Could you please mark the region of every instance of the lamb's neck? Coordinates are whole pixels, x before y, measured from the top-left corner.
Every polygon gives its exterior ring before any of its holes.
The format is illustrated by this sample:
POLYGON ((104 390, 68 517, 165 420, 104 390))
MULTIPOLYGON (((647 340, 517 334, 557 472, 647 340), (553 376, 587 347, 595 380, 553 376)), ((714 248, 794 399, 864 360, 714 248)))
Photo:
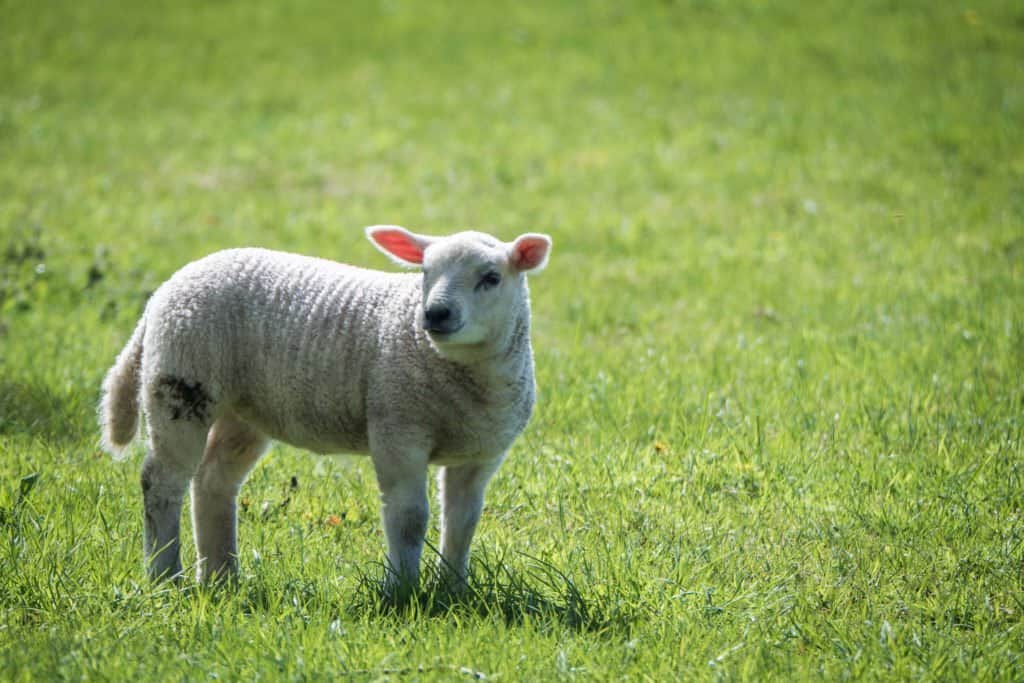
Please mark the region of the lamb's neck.
POLYGON ((460 349, 457 357, 448 357, 451 361, 471 372, 479 381, 490 384, 506 385, 531 374, 533 370, 532 351, 530 343, 530 334, 529 315, 527 313, 517 318, 509 333, 498 340, 485 343, 471 349, 460 349))

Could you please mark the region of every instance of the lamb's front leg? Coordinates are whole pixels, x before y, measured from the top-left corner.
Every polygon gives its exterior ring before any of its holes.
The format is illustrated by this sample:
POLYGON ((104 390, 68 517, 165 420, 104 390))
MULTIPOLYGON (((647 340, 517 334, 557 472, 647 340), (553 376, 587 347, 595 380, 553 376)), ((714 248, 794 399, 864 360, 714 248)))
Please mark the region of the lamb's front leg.
POLYGON ((440 570, 450 588, 457 590, 464 588, 468 574, 468 561, 471 542, 481 515, 485 489, 490 479, 500 465, 502 457, 487 462, 444 467, 440 472, 438 478, 441 507, 441 549, 440 570))
POLYGON ((387 554, 388 566, 384 589, 386 595, 392 599, 399 600, 406 596, 418 585, 422 552, 429 516, 429 506, 427 498, 427 457, 424 453, 407 451, 403 452, 389 450, 372 454, 382 501, 382 518, 387 544, 387 554))

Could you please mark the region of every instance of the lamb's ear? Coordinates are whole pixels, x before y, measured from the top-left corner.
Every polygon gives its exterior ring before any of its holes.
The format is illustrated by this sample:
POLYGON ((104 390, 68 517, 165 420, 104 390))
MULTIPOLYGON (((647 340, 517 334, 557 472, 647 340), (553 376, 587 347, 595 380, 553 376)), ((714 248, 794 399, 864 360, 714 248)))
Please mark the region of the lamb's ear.
POLYGON ((398 226, 380 225, 366 228, 366 235, 377 248, 400 265, 411 266, 422 265, 424 251, 433 240, 429 237, 418 235, 398 226))
POLYGON ((510 264, 519 271, 526 272, 536 272, 546 267, 552 244, 552 239, 547 235, 535 233, 528 233, 518 237, 510 246, 510 264))

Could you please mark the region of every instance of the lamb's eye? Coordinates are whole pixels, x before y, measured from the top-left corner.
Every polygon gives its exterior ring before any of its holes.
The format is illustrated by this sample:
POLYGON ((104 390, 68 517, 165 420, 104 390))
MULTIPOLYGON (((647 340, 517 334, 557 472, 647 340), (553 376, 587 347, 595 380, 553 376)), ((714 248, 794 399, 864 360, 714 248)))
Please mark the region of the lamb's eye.
POLYGON ((495 288, 501 281, 501 275, 494 271, 489 271, 481 277, 476 287, 477 290, 495 288))

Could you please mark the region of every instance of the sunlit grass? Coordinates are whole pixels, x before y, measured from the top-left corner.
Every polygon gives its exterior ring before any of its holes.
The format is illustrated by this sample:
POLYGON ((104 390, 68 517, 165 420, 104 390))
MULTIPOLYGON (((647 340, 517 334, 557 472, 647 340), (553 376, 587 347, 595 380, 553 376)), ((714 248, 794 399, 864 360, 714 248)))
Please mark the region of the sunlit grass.
POLYGON ((0 674, 3 680, 265 678, 709 679, 889 678, 1024 679, 1024 517, 1024 389, 1024 138, 1023 13, 1013 4, 692 2, 435 4, 302 2, 294 3, 5 3, 0 24, 0 674), (149 584, 142 579, 139 451, 119 463, 100 453, 94 415, 99 383, 154 288, 182 264, 221 247, 255 244, 389 268, 362 236, 362 227, 379 222, 432 233, 472 227, 510 238, 523 231, 549 231, 556 243, 549 268, 531 282, 540 401, 533 421, 490 488, 468 593, 458 598, 425 585, 406 606, 384 605, 377 592, 383 549, 372 469, 364 459, 321 458, 276 445, 242 490, 240 583, 223 591, 149 584))

